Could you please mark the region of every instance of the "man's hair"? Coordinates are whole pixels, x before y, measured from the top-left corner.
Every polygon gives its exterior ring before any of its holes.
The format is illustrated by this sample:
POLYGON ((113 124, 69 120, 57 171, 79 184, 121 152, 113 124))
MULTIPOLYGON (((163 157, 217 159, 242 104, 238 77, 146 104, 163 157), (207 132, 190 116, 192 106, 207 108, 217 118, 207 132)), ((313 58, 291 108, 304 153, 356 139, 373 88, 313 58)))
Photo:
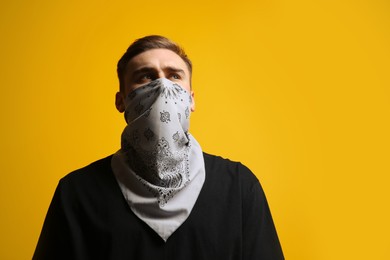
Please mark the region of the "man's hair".
POLYGON ((172 51, 182 58, 182 59, 186 64, 190 73, 190 78, 192 73, 192 64, 190 60, 187 56, 183 49, 179 45, 165 37, 157 35, 151 35, 138 39, 130 45, 125 54, 119 59, 117 66, 117 72, 119 80, 120 87, 120 91, 124 91, 124 81, 126 70, 127 65, 131 59, 139 54, 149 50, 156 49, 167 49, 172 51))

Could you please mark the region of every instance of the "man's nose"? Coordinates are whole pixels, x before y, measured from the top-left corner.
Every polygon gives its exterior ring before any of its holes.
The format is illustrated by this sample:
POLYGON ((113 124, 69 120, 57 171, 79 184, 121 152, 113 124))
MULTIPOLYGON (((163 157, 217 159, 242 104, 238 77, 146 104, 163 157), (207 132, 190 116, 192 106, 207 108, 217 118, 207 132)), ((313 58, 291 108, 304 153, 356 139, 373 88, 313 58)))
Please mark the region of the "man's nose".
POLYGON ((164 72, 163 71, 159 71, 157 76, 159 77, 157 78, 166 78, 166 76, 164 72))

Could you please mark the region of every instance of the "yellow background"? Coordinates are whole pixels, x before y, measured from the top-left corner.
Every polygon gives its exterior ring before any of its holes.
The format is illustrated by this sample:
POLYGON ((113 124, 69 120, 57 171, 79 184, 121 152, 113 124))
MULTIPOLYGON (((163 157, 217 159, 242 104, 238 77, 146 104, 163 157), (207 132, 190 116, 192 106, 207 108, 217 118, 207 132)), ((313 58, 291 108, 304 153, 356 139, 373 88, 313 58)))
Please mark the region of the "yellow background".
POLYGON ((116 62, 134 39, 150 34, 162 34, 182 44, 194 63, 194 86, 197 110, 192 116, 192 132, 206 151, 243 162, 253 170, 262 183, 268 198, 286 258, 295 260, 332 259, 390 259, 389 191, 390 103, 390 5, 388 0, 323 0, 318 1, 290 0, 140 1, 12 0, 0 2, 1 167, 0 192, 0 259, 28 259, 32 256, 45 215, 58 180, 67 173, 114 152, 119 148, 120 135, 124 125, 123 115, 114 110, 114 95, 118 87, 116 76, 116 62))

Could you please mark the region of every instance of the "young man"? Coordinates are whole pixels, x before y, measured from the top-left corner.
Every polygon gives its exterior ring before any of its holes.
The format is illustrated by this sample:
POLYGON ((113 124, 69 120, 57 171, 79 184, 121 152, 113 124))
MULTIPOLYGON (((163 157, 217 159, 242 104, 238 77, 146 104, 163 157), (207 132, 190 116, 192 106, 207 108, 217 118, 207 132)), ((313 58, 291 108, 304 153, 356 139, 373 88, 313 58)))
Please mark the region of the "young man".
POLYGON ((138 40, 131 45, 118 63, 120 90, 116 95, 116 106, 119 112, 124 112, 127 125, 122 134, 120 150, 113 155, 93 163, 66 176, 60 181, 47 214, 40 238, 33 259, 168 259, 172 260, 231 259, 284 259, 281 248, 264 193, 256 177, 242 164, 204 153, 194 137, 188 132, 190 114, 195 108, 194 96, 191 87, 192 64, 182 49, 167 38, 159 36, 148 36, 138 40))

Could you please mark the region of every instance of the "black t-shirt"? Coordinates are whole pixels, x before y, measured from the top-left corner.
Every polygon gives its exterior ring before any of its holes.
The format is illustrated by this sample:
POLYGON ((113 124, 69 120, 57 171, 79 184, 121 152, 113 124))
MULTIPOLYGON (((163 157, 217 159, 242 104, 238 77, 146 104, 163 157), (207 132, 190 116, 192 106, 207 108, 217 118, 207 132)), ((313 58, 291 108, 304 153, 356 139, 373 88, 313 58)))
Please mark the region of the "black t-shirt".
POLYGON ((33 259, 110 259, 119 260, 123 259, 148 260, 156 259, 183 260, 192 260, 267 259, 278 260, 284 258, 266 199, 265 195, 257 179, 250 170, 241 164, 208 154, 204 154, 206 173, 205 183, 189 217, 165 242, 146 224, 133 213, 124 198, 111 169, 111 156, 95 162, 64 177, 59 183, 48 211, 33 259))

